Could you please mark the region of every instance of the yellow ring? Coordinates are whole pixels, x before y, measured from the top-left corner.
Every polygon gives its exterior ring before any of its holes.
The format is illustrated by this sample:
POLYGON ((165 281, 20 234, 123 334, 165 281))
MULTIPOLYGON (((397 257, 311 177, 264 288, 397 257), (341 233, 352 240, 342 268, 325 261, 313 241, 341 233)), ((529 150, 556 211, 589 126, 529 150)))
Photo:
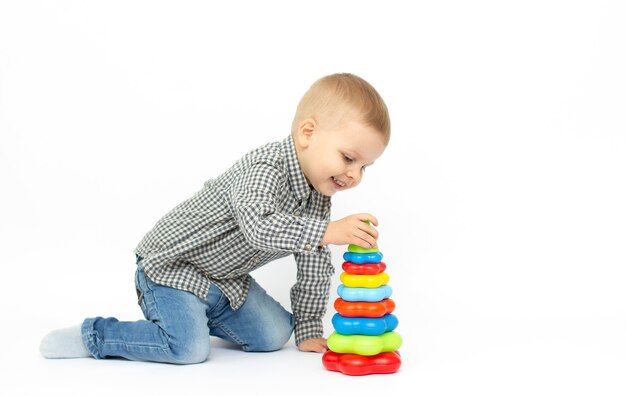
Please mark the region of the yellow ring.
POLYGON ((340 273, 340 279, 343 284, 348 287, 353 287, 374 288, 379 287, 388 283, 389 277, 387 273, 383 272, 378 274, 370 275, 360 275, 350 274, 346 272, 340 273))

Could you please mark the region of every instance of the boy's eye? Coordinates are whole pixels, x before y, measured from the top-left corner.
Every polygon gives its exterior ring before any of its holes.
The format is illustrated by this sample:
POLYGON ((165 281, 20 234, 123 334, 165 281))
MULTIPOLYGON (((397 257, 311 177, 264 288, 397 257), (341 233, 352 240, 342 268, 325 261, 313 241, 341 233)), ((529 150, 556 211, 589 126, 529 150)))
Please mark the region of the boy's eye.
POLYGON ((353 161, 353 159, 345 155, 343 155, 344 160, 349 163, 353 161))

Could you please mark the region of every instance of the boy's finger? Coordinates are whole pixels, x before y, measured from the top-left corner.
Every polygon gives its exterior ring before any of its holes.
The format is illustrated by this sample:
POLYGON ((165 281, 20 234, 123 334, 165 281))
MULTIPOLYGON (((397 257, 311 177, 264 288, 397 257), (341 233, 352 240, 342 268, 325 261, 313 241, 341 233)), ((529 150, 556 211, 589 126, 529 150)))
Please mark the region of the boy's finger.
POLYGON ((363 214, 358 215, 359 220, 365 222, 365 221, 369 221, 373 226, 378 226, 378 221, 374 215, 367 213, 361 213, 363 214))
POLYGON ((370 223, 374 226, 378 226, 378 221, 376 217, 370 214, 368 214, 368 215, 370 219, 370 223))
POLYGON ((356 243, 357 245, 367 249, 376 247, 376 239, 372 236, 366 232, 363 232, 363 233, 359 235, 355 235, 355 237, 359 239, 358 243, 356 243))
POLYGON ((370 235, 376 239, 378 238, 378 233, 377 229, 372 226, 365 223, 361 223, 358 228, 362 231, 370 235))

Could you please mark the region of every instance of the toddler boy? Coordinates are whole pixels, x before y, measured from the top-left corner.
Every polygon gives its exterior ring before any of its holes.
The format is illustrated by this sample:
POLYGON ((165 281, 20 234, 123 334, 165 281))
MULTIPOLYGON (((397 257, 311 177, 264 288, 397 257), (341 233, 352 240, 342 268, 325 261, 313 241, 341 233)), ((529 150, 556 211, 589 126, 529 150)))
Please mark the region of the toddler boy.
POLYGON ((369 83, 354 75, 345 73, 326 76, 315 82, 300 100, 292 125, 291 135, 284 140, 267 144, 249 152, 221 175, 207 182, 199 192, 177 206, 158 221, 136 248, 137 268, 135 280, 139 304, 147 320, 121 322, 114 318, 88 318, 79 326, 52 331, 41 341, 40 352, 46 358, 119 357, 134 360, 187 364, 203 362, 209 356, 211 334, 237 344, 245 351, 273 351, 281 348, 295 331, 295 341, 300 351, 324 352, 327 348, 322 323, 329 297, 329 288, 334 269, 331 263, 328 245, 354 244, 367 248, 376 247, 378 219, 367 213, 356 214, 330 222, 331 195, 359 185, 365 168, 373 163, 385 150, 390 136, 390 122, 385 102, 369 83), (281 306, 251 277, 250 272, 270 262, 293 254, 297 267, 297 281, 290 291, 292 314, 281 306))

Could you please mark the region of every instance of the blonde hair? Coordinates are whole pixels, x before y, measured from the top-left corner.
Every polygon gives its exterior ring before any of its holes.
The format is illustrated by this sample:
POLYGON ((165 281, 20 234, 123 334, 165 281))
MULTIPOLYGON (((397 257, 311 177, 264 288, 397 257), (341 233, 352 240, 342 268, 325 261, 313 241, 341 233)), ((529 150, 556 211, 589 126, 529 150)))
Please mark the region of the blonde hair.
POLYGON ((292 125, 292 133, 294 135, 300 123, 307 118, 311 118, 321 123, 327 120, 340 120, 346 117, 354 117, 369 126, 379 131, 383 136, 387 146, 390 136, 390 119, 387 107, 382 98, 372 85, 358 76, 348 73, 339 73, 326 76, 316 81, 303 96, 298 105, 292 125))

